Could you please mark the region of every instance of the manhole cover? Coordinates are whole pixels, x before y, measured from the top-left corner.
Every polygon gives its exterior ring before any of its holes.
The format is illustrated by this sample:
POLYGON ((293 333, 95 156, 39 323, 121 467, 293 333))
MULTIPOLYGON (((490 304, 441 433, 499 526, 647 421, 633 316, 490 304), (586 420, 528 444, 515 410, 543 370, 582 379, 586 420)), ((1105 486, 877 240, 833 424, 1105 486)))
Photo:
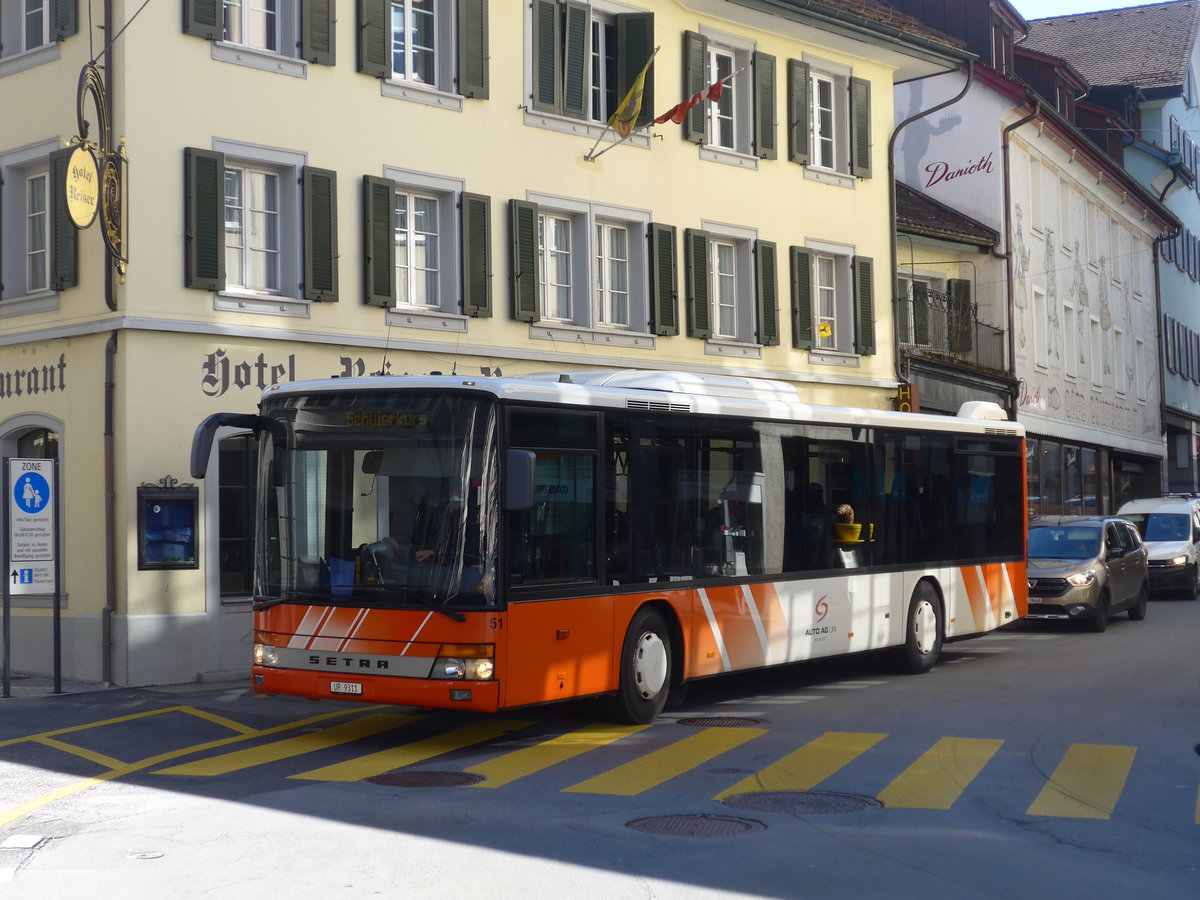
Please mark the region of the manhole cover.
POLYGON ((797 791, 781 791, 777 792, 758 792, 733 795, 722 800, 725 805, 740 809, 791 814, 831 814, 856 812, 882 806, 876 800, 856 795, 829 792, 797 791))
POLYGON ((677 724, 696 727, 752 727, 762 725, 762 720, 749 717, 713 716, 711 717, 698 717, 678 720, 677 724))
POLYGON ((415 771, 384 774, 367 779, 370 783, 392 787, 439 787, 472 785, 483 780, 485 776, 463 772, 415 771))
POLYGON ((693 814, 683 815, 648 817, 627 822, 627 827, 640 832, 677 836, 722 837, 764 830, 766 825, 758 821, 727 816, 693 814))

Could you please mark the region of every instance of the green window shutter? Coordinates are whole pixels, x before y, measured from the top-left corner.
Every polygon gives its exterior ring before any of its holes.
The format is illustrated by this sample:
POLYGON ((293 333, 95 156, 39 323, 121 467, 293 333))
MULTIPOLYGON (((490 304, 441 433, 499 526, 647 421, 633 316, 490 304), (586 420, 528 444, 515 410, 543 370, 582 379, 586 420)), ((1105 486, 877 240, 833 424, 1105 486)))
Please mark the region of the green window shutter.
POLYGON ((703 339, 711 338, 711 294, 709 276, 709 250, 710 234, 704 230, 685 229, 684 237, 685 257, 685 300, 687 311, 688 336, 703 339))
POLYGON ((184 33, 197 36, 209 40, 221 40, 224 36, 223 13, 223 5, 222 0, 184 0, 184 33))
POLYGON ((754 104, 755 108, 754 129, 755 152, 758 157, 764 159, 777 159, 776 118, 777 114, 776 61, 774 56, 757 52, 753 56, 754 83, 755 87, 754 104))
POLYGON ((676 251, 676 238, 677 230, 674 226, 651 223, 649 231, 650 313, 652 317, 651 330, 656 335, 670 336, 679 334, 678 311, 678 267, 676 251))
POLYGON ((518 200, 509 200, 510 228, 510 264, 513 305, 512 312, 513 318, 520 321, 535 322, 540 320, 540 289, 538 277, 538 227, 539 209, 536 203, 518 200))
POLYGON ((388 308, 394 305, 395 291, 395 201, 396 183, 389 179, 373 176, 364 176, 364 272, 365 290, 364 303, 388 308))
POLYGON ((465 192, 461 196, 461 221, 463 300, 463 314, 485 318, 492 316, 491 277, 491 243, 490 196, 465 192))
POLYGON ((304 211, 304 298, 313 301, 338 301, 338 232, 336 172, 329 170, 306 166, 302 176, 304 211))
POLYGON ((194 148, 185 148, 185 287, 209 291, 219 291, 225 288, 225 270, 224 193, 225 161, 222 153, 194 148))
POLYGON ((78 251, 77 230, 66 208, 66 178, 70 158, 76 147, 72 146, 49 153, 49 168, 50 172, 47 203, 51 232, 50 276, 52 289, 59 291, 76 286, 78 282, 78 251))
POLYGON ((793 59, 788 60, 788 157, 793 163, 808 164, 810 160, 810 122, 811 92, 810 69, 809 64, 793 59))
MULTIPOLYGON (((929 323, 929 305, 928 288, 926 284, 913 282, 912 287, 912 305, 913 337, 916 344, 925 345, 930 344, 929 323)), ((903 323, 907 326, 907 322, 903 323)))
POLYGON ((389 0, 358 0, 357 72, 379 78, 389 78, 392 73, 390 50, 392 41, 391 26, 391 8, 389 0))
POLYGON ((300 55, 304 59, 315 64, 332 66, 335 62, 335 0, 302 0, 301 21, 300 55))
POLYGON ((765 346, 777 346, 779 342, 777 267, 777 248, 775 243, 758 240, 755 246, 757 311, 758 315, 758 342, 765 346))
POLYGON ((52 9, 52 30, 51 39, 56 42, 61 41, 77 32, 78 10, 78 0, 53 0, 52 9))
POLYGON ((812 254, 808 250, 792 245, 789 249, 790 261, 793 346, 797 349, 812 349, 814 336, 812 304, 812 254))
POLYGON ((553 113, 561 113, 563 104, 562 93, 562 25, 556 0, 532 0, 533 51, 533 89, 532 106, 534 110, 553 113))
MULTIPOLYGON (((684 37, 683 59, 684 69, 684 98, 689 98, 706 89, 709 83, 708 74, 707 38, 701 34, 685 30, 684 37)), ((706 136, 705 104, 702 100, 687 113, 682 130, 684 139, 697 143, 704 143, 706 136)))
POLYGON ((564 30, 565 44, 562 66, 563 70, 562 111, 565 115, 580 118, 587 118, 589 102, 587 71, 590 64, 590 8, 586 5, 568 1, 565 6, 565 21, 564 30))
POLYGON ((463 97, 471 99, 489 99, 489 25, 487 0, 458 0, 458 91, 463 97))
POLYGON ((855 339, 856 351, 861 355, 873 355, 876 349, 875 338, 873 274, 873 259, 857 255, 853 260, 853 280, 856 315, 855 320, 855 339))
POLYGON ((859 78, 850 78, 851 174, 865 179, 872 176, 871 156, 871 139, 870 126, 871 108, 870 99, 871 85, 869 81, 859 78))
POLYGON ((973 333, 975 322, 971 300, 971 281, 964 279, 948 279, 948 326, 950 350, 954 352, 967 352, 973 349, 973 333))
MULTIPOLYGON (((654 53, 654 13, 629 13, 616 15, 617 51, 617 64, 616 91, 617 103, 621 102, 630 90, 644 66, 654 53)), ((635 128, 649 124, 655 115, 654 102, 654 68, 652 64, 644 79, 641 105, 635 128)))

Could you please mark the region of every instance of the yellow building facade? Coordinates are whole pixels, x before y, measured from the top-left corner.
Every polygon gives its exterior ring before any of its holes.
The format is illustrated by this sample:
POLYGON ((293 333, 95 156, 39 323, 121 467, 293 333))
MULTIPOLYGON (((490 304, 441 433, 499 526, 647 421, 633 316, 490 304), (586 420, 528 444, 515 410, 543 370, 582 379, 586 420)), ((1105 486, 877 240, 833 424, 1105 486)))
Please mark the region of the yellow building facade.
MULTIPOLYGON (((573 2, 486 0, 280 2, 272 14, 250 3, 45 0, 23 21, 8 3, 0 14, 0 178, 0 445, 5 456, 57 458, 63 677, 138 686, 241 673, 249 665, 253 448, 245 434, 222 432, 203 484, 189 485, 188 460, 195 425, 214 411, 254 411, 262 388, 283 381, 352 375, 454 372, 476 376, 591 367, 726 372, 792 381, 814 403, 890 408, 898 384, 890 286, 894 269, 888 155, 894 83, 957 69, 964 53, 907 21, 848 2, 573 2), (68 181, 81 178, 62 154, 85 135, 116 160, 96 196, 115 224, 75 229, 64 207, 68 181), (638 75, 652 57, 629 138, 622 141, 607 122, 625 98, 637 98, 638 75), (80 88, 90 60, 99 93, 80 88)), ((34 590, 11 596, 12 669, 47 674, 51 670, 53 594, 34 590)))

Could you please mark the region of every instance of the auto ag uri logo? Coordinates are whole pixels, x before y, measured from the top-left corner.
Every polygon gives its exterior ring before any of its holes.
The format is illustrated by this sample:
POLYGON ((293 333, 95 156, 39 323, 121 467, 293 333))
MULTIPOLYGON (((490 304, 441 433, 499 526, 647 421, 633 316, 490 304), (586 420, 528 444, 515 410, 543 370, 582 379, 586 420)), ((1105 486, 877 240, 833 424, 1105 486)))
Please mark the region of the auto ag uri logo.
POLYGON ((824 596, 818 600, 814 608, 816 615, 815 623, 819 623, 822 622, 828 613, 829 609, 825 596, 824 596))

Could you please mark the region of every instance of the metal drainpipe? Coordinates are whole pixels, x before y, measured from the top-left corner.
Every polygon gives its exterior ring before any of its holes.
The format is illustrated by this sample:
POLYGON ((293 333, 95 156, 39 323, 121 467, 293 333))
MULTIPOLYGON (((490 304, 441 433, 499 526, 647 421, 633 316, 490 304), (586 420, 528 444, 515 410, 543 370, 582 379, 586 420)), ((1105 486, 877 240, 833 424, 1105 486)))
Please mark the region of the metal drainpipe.
MULTIPOLYGON (((117 336, 115 332, 108 337, 105 354, 104 423, 105 559, 105 604, 102 610, 102 680, 107 685, 113 684, 113 632, 112 623, 117 595, 116 574, 116 532, 114 434, 113 429, 115 385, 114 376, 117 336)), ((114 48, 110 42, 104 53, 104 80, 110 127, 113 122, 113 65, 114 48)), ((104 290, 106 304, 110 310, 116 310, 113 281, 113 261, 111 252, 105 242, 104 290)), ((104 37, 114 33, 114 13, 112 0, 104 0, 104 37)), ((104 138, 111 144, 111 133, 104 138)))
MULTIPOLYGON (((1005 127, 1002 131, 1002 171, 1004 218, 1005 266, 1009 332, 1008 337, 1009 372, 1015 377, 1015 296, 1013 280, 1012 240, 1011 229, 1011 202, 1009 136, 1010 132, 1034 119, 1040 112, 1042 102, 1040 97, 1034 97, 1034 110, 1028 115, 1005 127)), ((1018 398, 1014 397, 1013 408, 1010 414, 1015 422, 1017 413, 1016 406, 1018 398)))
MULTIPOLYGON (((1162 322, 1161 283, 1159 268, 1160 248, 1162 244, 1175 239, 1182 230, 1182 225, 1167 233, 1161 234, 1152 241, 1152 249, 1156 312, 1156 323, 1155 334, 1159 336, 1162 322)), ((1167 429, 1167 415, 1168 407, 1166 395, 1164 354, 1161 340, 1156 348, 1157 366, 1160 389, 1160 434, 1165 437, 1167 429)), ((1164 187, 1158 199, 1160 203, 1164 202, 1166 194, 1179 176, 1178 168, 1172 168, 1172 177, 1164 187)), ((1160 491, 1166 492, 1169 487, 1166 465, 1160 477, 1160 491)), ((1195 465, 1194 460, 1191 464, 1190 480, 1193 491, 1196 486, 1195 465)), ((1195 460, 1194 446, 1189 446, 1189 458, 1195 460)), ((1166 449, 1166 462, 1169 466, 1170 451, 1169 445, 1166 449)), ((1194 445, 1194 426, 1188 442, 1194 445)))
POLYGON ((967 61, 965 83, 958 94, 928 109, 915 114, 905 119, 895 127, 889 139, 888 149, 889 203, 889 219, 891 234, 890 246, 891 264, 889 279, 892 286, 893 300, 893 333, 894 361, 897 380, 902 384, 906 382, 901 370, 901 360, 898 317, 899 299, 896 295, 896 277, 898 253, 896 247, 897 223, 896 179, 895 174, 895 144, 901 130, 913 122, 956 103, 964 97, 972 84, 974 59, 967 61))

